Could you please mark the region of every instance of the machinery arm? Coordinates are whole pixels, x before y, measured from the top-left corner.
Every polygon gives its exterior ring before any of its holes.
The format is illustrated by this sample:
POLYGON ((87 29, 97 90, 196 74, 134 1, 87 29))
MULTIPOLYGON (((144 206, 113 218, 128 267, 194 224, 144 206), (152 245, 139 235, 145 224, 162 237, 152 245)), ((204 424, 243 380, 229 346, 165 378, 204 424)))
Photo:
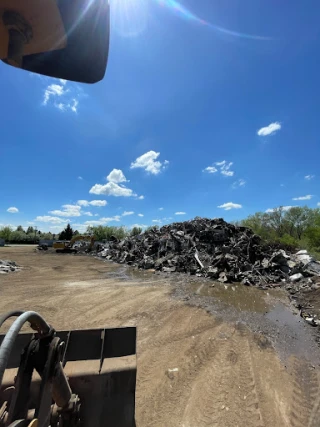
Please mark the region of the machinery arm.
MULTIPOLYGON (((29 426, 30 421, 37 420, 39 427, 58 426, 75 427, 79 425, 79 419, 80 402, 78 397, 72 393, 61 363, 64 353, 65 344, 55 335, 55 330, 50 327, 40 315, 35 312, 26 312, 19 315, 12 325, 4 338, 0 348, 0 386, 13 347, 18 334, 25 322, 29 321, 33 329, 37 331, 34 337, 26 347, 23 353, 15 383, 14 390, 9 409, 0 414, 0 426, 29 426), (28 414, 28 404, 32 375, 35 368, 41 378, 40 392, 37 406, 31 420, 28 414), (52 408, 52 399, 56 403, 52 408)), ((21 312, 11 312, 1 318, 5 320, 10 317, 16 315, 21 312)))

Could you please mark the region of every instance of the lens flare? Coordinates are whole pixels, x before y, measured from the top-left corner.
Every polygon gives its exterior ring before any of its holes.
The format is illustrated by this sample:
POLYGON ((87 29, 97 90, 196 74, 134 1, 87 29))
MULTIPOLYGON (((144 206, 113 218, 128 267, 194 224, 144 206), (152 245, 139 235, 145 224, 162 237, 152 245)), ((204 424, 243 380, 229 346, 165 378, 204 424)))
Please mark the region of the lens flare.
POLYGON ((134 37, 138 36, 146 30, 148 22, 148 0, 113 0, 111 5, 112 19, 112 23, 113 27, 117 33, 123 37, 134 37))
POLYGON ((220 33, 235 37, 248 39, 255 40, 272 40, 272 38, 263 36, 255 35, 233 31, 213 24, 200 18, 175 0, 155 0, 158 4, 169 9, 181 18, 190 21, 206 26, 220 33))

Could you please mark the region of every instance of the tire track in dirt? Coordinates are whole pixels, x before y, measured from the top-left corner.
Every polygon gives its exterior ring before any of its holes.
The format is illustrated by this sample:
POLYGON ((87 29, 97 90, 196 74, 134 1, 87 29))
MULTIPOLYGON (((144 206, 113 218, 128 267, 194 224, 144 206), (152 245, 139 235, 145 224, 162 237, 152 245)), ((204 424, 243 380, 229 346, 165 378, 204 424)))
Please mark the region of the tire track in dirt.
POLYGON ((149 395, 144 397, 141 402, 142 407, 146 408, 143 413, 142 424, 148 426, 156 426, 161 427, 165 425, 175 427, 178 419, 182 419, 183 412, 200 371, 207 365, 208 361, 214 356, 216 344, 213 339, 210 339, 213 334, 217 335, 219 331, 225 326, 221 324, 212 327, 205 340, 190 337, 186 337, 179 341, 168 342, 166 347, 160 347, 160 351, 156 349, 146 350, 145 356, 150 362, 150 352, 152 354, 151 358, 154 362, 144 371, 144 358, 140 361, 140 365, 143 372, 140 377, 138 373, 138 393, 140 389, 140 385, 144 388, 148 382, 148 376, 151 374, 150 383, 153 375, 158 379, 153 385, 153 389, 149 395), (170 368, 177 368, 177 372, 169 372, 170 368), (183 348, 184 352, 179 352, 179 348, 183 348))
POLYGON ((234 347, 236 350, 237 356, 239 359, 239 389, 237 405, 243 414, 242 417, 247 420, 248 425, 253 425, 257 427, 265 427, 262 416, 260 406, 260 402, 258 397, 257 384, 254 371, 251 350, 248 336, 249 332, 246 326, 242 323, 237 323, 236 330, 243 339, 234 339, 234 347))
POLYGON ((258 394, 251 356, 251 352, 249 342, 246 338, 246 331, 236 326, 231 334, 223 339, 216 348, 216 355, 208 361, 197 381, 196 385, 191 394, 183 416, 182 425, 186 427, 227 426, 244 426, 265 427, 260 410, 258 394))
POLYGON ((193 337, 210 330, 218 326, 223 322, 210 318, 199 319, 198 310, 190 312, 187 307, 181 307, 176 311, 168 310, 167 313, 162 313, 160 326, 162 326, 157 333, 153 335, 152 340, 148 344, 151 348, 164 346, 193 337), (172 330, 169 335, 167 332, 167 326, 173 325, 172 330), (189 313, 184 316, 181 310, 189 313))
POLYGON ((230 344, 228 341, 230 337, 225 337, 223 333, 219 334, 212 341, 211 356, 204 361, 204 365, 200 373, 189 397, 183 416, 182 426, 189 427, 199 426, 203 427, 208 426, 219 426, 221 417, 220 411, 226 410, 227 413, 229 409, 226 405, 228 390, 227 386, 232 379, 230 367, 225 363, 230 352, 230 344))
POLYGON ((306 362, 299 360, 295 357, 292 361, 292 367, 291 367, 293 378, 292 400, 291 413, 291 421, 292 427, 319 427, 320 423, 320 387, 319 376, 315 370, 306 362))

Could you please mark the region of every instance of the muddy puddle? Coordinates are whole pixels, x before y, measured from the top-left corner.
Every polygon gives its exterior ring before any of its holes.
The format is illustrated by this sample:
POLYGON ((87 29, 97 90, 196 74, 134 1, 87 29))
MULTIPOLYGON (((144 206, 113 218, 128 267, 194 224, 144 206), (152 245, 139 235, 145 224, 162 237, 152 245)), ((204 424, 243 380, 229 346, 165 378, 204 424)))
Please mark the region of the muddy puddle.
POLYGON ((192 283, 189 287, 191 292, 197 295, 205 297, 211 297, 216 300, 227 305, 229 305, 241 311, 246 311, 264 313, 268 311, 272 298, 280 297, 279 292, 275 290, 267 291, 261 291, 256 288, 244 286, 240 284, 225 285, 220 283, 215 283, 211 284, 205 283, 192 283))
POLYGON ((300 317, 299 313, 290 303, 287 292, 278 288, 274 289, 262 290, 258 288, 245 286, 240 284, 223 284, 206 279, 180 274, 155 273, 151 271, 141 271, 129 266, 116 264, 108 260, 110 264, 110 270, 104 274, 105 278, 113 279, 119 283, 126 283, 150 285, 169 285, 171 289, 171 295, 189 305, 203 308, 209 313, 225 322, 244 322, 252 332, 263 335, 277 351, 284 362, 292 355, 303 358, 320 367, 320 349, 316 342, 316 331, 300 317))
POLYGON ((298 311, 290 302, 287 294, 284 290, 278 289, 263 290, 253 287, 249 287, 239 284, 229 284, 213 283, 207 280, 194 280, 190 283, 186 280, 180 281, 176 280, 173 296, 182 299, 192 306, 202 307, 208 312, 224 321, 245 323, 251 331, 268 338, 271 344, 278 352, 281 359, 286 362, 290 356, 296 356, 304 358, 314 365, 320 366, 320 349, 316 342, 316 331, 301 318, 298 311))
POLYGON ((110 261, 109 260, 109 265, 110 271, 104 274, 105 278, 112 279, 123 282, 134 281, 146 283, 163 282, 164 278, 160 275, 154 274, 154 271, 146 270, 138 270, 134 268, 129 266, 116 264, 110 261))

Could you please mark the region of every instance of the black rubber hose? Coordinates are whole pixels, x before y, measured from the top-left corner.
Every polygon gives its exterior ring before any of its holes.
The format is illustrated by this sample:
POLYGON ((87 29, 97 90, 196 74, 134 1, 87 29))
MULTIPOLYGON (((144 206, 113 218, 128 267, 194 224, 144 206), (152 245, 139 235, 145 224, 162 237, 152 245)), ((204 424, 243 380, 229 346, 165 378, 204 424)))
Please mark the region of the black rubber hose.
POLYGON ((13 323, 6 334, 1 345, 0 350, 0 385, 2 384, 3 376, 9 360, 12 349, 14 345, 16 339, 22 327, 26 322, 30 323, 32 328, 36 330, 40 333, 44 335, 48 334, 51 329, 44 319, 37 313, 32 311, 27 311, 18 317, 13 323))
POLYGON ((23 311, 18 310, 16 311, 11 311, 1 316, 0 317, 0 327, 2 326, 7 319, 11 317, 15 317, 19 316, 25 312, 23 311))

